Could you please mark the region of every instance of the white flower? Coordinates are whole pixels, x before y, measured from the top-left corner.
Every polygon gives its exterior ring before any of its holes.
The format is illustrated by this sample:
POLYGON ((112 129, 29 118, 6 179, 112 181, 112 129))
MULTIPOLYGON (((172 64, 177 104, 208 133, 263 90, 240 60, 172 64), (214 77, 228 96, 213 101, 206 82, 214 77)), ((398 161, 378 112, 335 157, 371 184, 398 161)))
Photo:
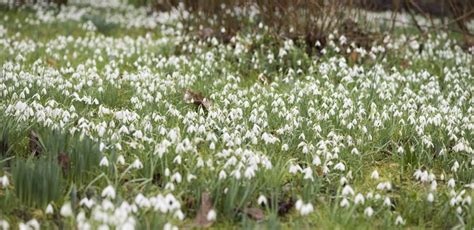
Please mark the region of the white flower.
POLYGON ((294 174, 299 173, 297 172, 302 171, 301 167, 298 165, 291 165, 289 169, 289 173, 294 174))
POLYGON ((177 210, 174 214, 174 217, 182 221, 183 219, 184 221, 185 216, 183 212, 181 210, 177 210))
POLYGON ((40 229, 40 225, 38 221, 37 220, 33 218, 34 219, 29 220, 26 224, 29 228, 28 229, 38 230, 40 229))
POLYGON ((221 170, 219 174, 219 179, 221 180, 226 179, 227 175, 225 172, 226 171, 221 170))
POLYGON ((354 195, 354 191, 350 185, 346 185, 346 187, 345 185, 342 191, 342 195, 345 196, 346 196, 350 194, 350 195, 354 195))
POLYGON ((5 175, 0 178, 0 183, 2 186, 3 187, 8 187, 9 185, 9 180, 7 176, 5 175))
POLYGON ((360 204, 358 203, 364 204, 365 200, 363 195, 360 193, 358 193, 355 198, 354 201, 355 204, 360 204))
POLYGON ((105 135, 106 129, 103 125, 99 125, 97 128, 98 135, 99 137, 103 137, 104 133, 105 135))
POLYGON ((297 210, 301 210, 301 209, 304 204, 302 200, 300 199, 295 203, 295 207, 297 210))
POLYGON ((437 189, 437 184, 436 180, 434 180, 431 182, 430 188, 433 192, 434 191, 437 189))
POLYGON ((305 168, 303 171, 302 169, 302 173, 304 173, 304 179, 311 180, 313 181, 314 179, 312 173, 311 167, 309 167, 305 168))
POLYGON ((99 145, 99 151, 102 152, 107 148, 106 144, 105 144, 101 142, 99 145))
POLYGON ((340 162, 334 166, 334 170, 335 169, 342 171, 345 171, 345 165, 341 162, 340 162))
POLYGON ((8 230, 10 227, 9 223, 5 220, 0 220, 0 228, 3 230, 8 230))
POLYGON ((395 221, 395 225, 404 225, 405 224, 405 220, 403 220, 403 219, 400 215, 398 216, 397 217, 395 221))
POLYGON ((178 172, 177 172, 171 176, 171 181, 174 181, 179 184, 180 182, 181 184, 182 178, 182 177, 180 173, 178 172))
POLYGON ((340 206, 344 208, 349 207, 350 203, 349 202, 346 198, 343 198, 340 203, 340 206))
POLYGON ((60 214, 65 217, 69 217, 73 216, 73 212, 72 209, 70 202, 68 202, 64 204, 63 205, 60 210, 60 214))
POLYGON ((470 197, 469 195, 465 197, 462 202, 463 205, 467 205, 470 206, 472 202, 472 200, 471 195, 470 197))
POLYGON ((103 196, 101 197, 107 197, 113 199, 115 199, 116 195, 115 189, 110 185, 108 186, 103 190, 101 195, 103 196))
POLYGON ((107 158, 104 156, 101 160, 99 164, 99 166, 109 167, 107 166, 109 166, 109 162, 107 158))
POLYGON ((139 169, 143 168, 143 166, 142 162, 138 159, 137 159, 132 163, 131 167, 132 165, 132 168, 139 169))
POLYGON ((187 177, 187 181, 190 182, 198 177, 192 174, 188 174, 187 177))
POLYGON ((319 156, 314 156, 313 159, 312 164, 317 166, 321 165, 321 160, 319 156))
POLYGON ((367 207, 364 211, 364 213, 367 217, 371 217, 373 215, 374 211, 371 207, 367 207))
POLYGON ((451 171, 456 172, 458 171, 456 170, 458 170, 460 166, 458 162, 459 161, 455 161, 452 167, 451 166, 451 171))
POLYGON ((452 177, 448 182, 448 187, 453 188, 455 187, 455 181, 452 177))
POLYGON ((48 205, 45 210, 45 213, 48 214, 53 214, 54 212, 54 210, 51 204, 48 204, 48 205))
POLYGON ((427 201, 431 203, 434 201, 434 195, 431 193, 429 193, 427 197, 427 201))
POLYGON ((385 206, 391 206, 392 205, 391 201, 389 197, 385 197, 383 204, 385 206))
POLYGON ((371 175, 371 178, 376 180, 379 179, 379 174, 377 170, 374 170, 371 175))
POLYGON ((213 209, 212 209, 208 212, 207 216, 207 220, 210 221, 215 221, 216 219, 217 214, 215 210, 213 209))
POLYGON ((306 203, 308 204, 303 205, 300 210, 300 214, 303 216, 307 215, 314 211, 313 205, 310 203, 306 203))
POLYGON ((391 190, 392 187, 390 182, 382 182, 378 184, 377 187, 378 190, 391 190))
POLYGON ((91 208, 95 203, 93 199, 89 199, 86 197, 82 199, 81 200, 79 204, 82 206, 86 206, 87 208, 91 208))
POLYGON ((120 165, 125 165, 125 159, 123 155, 119 155, 117 159, 117 163, 122 164, 120 165))
POLYGON ((178 227, 174 226, 170 223, 166 223, 163 227, 163 230, 178 230, 178 227))

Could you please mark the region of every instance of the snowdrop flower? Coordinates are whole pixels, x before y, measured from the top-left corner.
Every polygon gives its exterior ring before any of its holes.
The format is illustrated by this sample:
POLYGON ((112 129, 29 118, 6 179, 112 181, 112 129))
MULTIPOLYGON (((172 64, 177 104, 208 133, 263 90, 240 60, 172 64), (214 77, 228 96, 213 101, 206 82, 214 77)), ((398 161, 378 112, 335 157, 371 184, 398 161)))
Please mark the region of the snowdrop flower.
POLYGON ((378 184, 377 187, 378 190, 391 190, 392 186, 391 188, 391 183, 389 182, 382 182, 378 184))
POLYGON ((9 186, 9 180, 7 176, 5 175, 0 178, 0 183, 4 188, 9 186))
POLYGON ((437 184, 436 180, 433 180, 431 183, 430 187, 431 191, 435 191, 437 188, 437 184))
POLYGON ((379 178, 379 174, 377 170, 374 170, 371 175, 371 178, 375 180, 378 180, 379 178))
POLYGON ((79 204, 82 206, 86 206, 87 208, 91 208, 95 203, 93 199, 89 199, 86 197, 82 199, 81 200, 79 204))
POLYGON ((104 156, 101 160, 99 164, 99 166, 108 167, 109 166, 109 162, 107 158, 104 156))
POLYGON ((101 195, 103 196, 101 197, 106 197, 108 198, 115 199, 116 195, 115 189, 110 185, 108 186, 103 190, 101 195))
POLYGON ((181 210, 177 210, 174 214, 174 217, 182 221, 183 219, 184 221, 185 216, 183 212, 181 210))
POLYGON ((451 180, 450 178, 447 185, 449 186, 447 187, 454 188, 455 186, 455 181, 452 177, 451 180))
POLYGON ((465 197, 462 202, 463 205, 468 205, 469 207, 472 203, 472 200, 471 195, 470 197, 469 195, 465 197))
POLYGON ((344 185, 348 183, 348 182, 347 178, 343 176, 342 178, 341 176, 340 183, 342 185, 344 185))
POLYGON ((38 221, 37 220, 33 218, 34 219, 29 220, 26 224, 28 227, 27 229, 39 230, 40 229, 40 225, 38 221))
POLYGON ((125 159, 123 155, 119 155, 117 158, 117 163, 122 164, 120 165, 125 165, 125 159))
POLYGON ((354 195, 354 191, 350 185, 345 185, 342 191, 342 195, 345 196, 350 195, 354 195))
POLYGON ((319 156, 314 156, 313 159, 312 164, 317 166, 321 165, 321 160, 319 156))
POLYGON ((193 180, 197 178, 198 177, 192 174, 188 174, 187 177, 187 182, 191 182, 193 180))
POLYGON ((208 212, 207 216, 207 220, 210 221, 215 221, 216 219, 217 214, 215 210, 213 209, 212 209, 208 212))
POLYGON ((367 207, 364 211, 364 213, 367 217, 371 217, 373 215, 374 211, 371 207, 367 207))
POLYGON ((10 227, 9 223, 5 220, 0 220, 0 228, 3 230, 8 230, 10 227))
POLYGON ((431 203, 434 201, 434 195, 431 193, 429 193, 427 197, 427 201, 431 203))
POLYGON ((73 212, 72 209, 71 204, 72 203, 68 202, 64 204, 63 205, 60 210, 60 214, 64 217, 69 217, 73 216, 73 212))
POLYGON ((402 146, 399 146, 397 150, 397 153, 402 154, 403 154, 405 150, 404 149, 402 146))
POLYGON ((456 170, 458 170, 460 166, 458 162, 459 161, 455 161, 452 167, 451 166, 451 171, 456 172, 458 171, 456 170))
POLYGON ((360 193, 358 193, 355 198, 354 201, 355 204, 360 204, 358 203, 363 204, 364 204, 365 200, 363 195, 360 193))
POLYGON ((289 171, 291 174, 295 174, 299 172, 300 171, 302 171, 301 167, 298 165, 291 165, 289 171))
POLYGON ((395 225, 404 225, 405 224, 405 220, 399 215, 399 217, 398 215, 395 221, 395 225))
POLYGON ((51 204, 48 204, 48 205, 45 210, 45 213, 48 214, 53 214, 54 212, 53 208, 51 204))
POLYGON ((132 166, 131 164, 132 168, 138 169, 142 169, 143 167, 143 165, 141 161, 137 158, 132 164, 132 166))
POLYGON ((385 206, 392 206, 392 205, 391 201, 389 197, 385 197, 383 204, 385 206))
POLYGON ((219 174, 219 180, 221 180, 226 179, 227 175, 225 172, 226 171, 221 170, 219 174))
POLYGON ((304 216, 309 214, 313 212, 314 210, 314 208, 312 204, 310 203, 306 203, 308 204, 305 204, 301 207, 300 212, 301 215, 304 216))
POLYGON ((178 230, 178 227, 174 226, 170 223, 166 223, 163 227, 163 230, 178 230))
POLYGON ((267 199, 264 195, 260 195, 258 198, 257 203, 260 205, 267 205, 267 199))
POLYGON ((340 207, 346 208, 349 207, 350 204, 348 200, 349 199, 343 198, 340 203, 340 207))
POLYGON ((304 204, 304 203, 300 198, 295 204, 295 208, 298 210, 300 210, 304 204))
POLYGON ((310 167, 305 168, 303 171, 302 169, 302 173, 304 173, 304 179, 313 181, 314 180, 312 171, 310 167))
POLYGON ((101 142, 99 145, 99 151, 102 152, 107 148, 106 144, 105 144, 101 142))
POLYGON ((18 229, 21 230, 30 230, 30 228, 27 224, 20 222, 22 223, 19 223, 18 229))
POLYGON ((174 181, 179 184, 180 182, 181 184, 182 178, 182 177, 180 173, 177 172, 171 176, 171 181, 174 181))
POLYGON ((345 165, 341 162, 340 162, 334 166, 334 169, 336 169, 340 171, 345 171, 345 165))

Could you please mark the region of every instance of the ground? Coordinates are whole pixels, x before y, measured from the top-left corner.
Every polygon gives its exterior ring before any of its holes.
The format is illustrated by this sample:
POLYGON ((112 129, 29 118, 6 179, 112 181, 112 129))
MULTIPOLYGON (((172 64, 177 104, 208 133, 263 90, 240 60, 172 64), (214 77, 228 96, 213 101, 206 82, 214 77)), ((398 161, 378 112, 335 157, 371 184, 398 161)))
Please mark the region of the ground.
MULTIPOLYGON (((421 35, 413 28, 398 24, 394 33, 386 34, 374 29, 385 38, 369 47, 359 48, 343 35, 334 32, 325 47, 315 47, 312 53, 297 41, 274 38, 266 26, 250 20, 246 26, 256 29, 242 31, 229 41, 211 37, 203 38, 185 30, 179 20, 180 11, 151 13, 147 9, 111 2, 111 5, 68 5, 61 8, 39 6, 0 10, 0 184, 0 227, 85 228, 149 229, 198 228, 369 229, 374 228, 474 228, 474 192, 474 84, 472 51, 461 48, 458 34, 441 32, 421 35)), ((377 13, 374 17, 385 17, 391 14, 377 13)))

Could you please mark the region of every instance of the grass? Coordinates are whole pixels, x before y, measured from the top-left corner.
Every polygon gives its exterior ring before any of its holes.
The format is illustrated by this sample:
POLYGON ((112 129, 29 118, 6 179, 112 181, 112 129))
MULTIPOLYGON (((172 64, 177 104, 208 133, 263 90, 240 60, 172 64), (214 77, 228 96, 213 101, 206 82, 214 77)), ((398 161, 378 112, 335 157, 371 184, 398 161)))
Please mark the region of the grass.
POLYGON ((432 34, 427 38, 418 37, 414 28, 398 28, 383 47, 385 51, 367 51, 367 55, 359 54, 355 59, 337 39, 326 47, 325 55, 308 55, 304 46, 289 40, 277 40, 264 29, 244 29, 228 44, 213 39, 203 40, 185 32, 173 15, 166 12, 155 15, 147 14, 145 9, 123 5, 106 9, 90 5, 74 5, 61 8, 22 7, 14 10, 1 9, 0 31, 0 175, 9 179, 8 185, 0 184, 0 220, 6 220, 12 228, 36 218, 43 228, 123 227, 129 225, 142 230, 168 227, 197 228, 194 219, 200 211, 201 194, 209 192, 217 216, 210 229, 283 229, 472 228, 474 208, 472 202, 473 164, 473 56, 455 45, 456 34, 432 34), (208 110, 183 101, 186 88, 198 92, 213 102, 208 110), (247 207, 262 210, 264 218, 259 221, 243 212, 247 207), (413 37, 425 47, 421 53, 406 42, 403 37, 413 37), (305 213, 289 201, 312 205, 313 211, 305 213), (79 18, 60 16, 66 13, 83 12, 79 18), (416 179, 417 171, 426 172, 426 179, 416 179), (361 193, 365 201, 356 204, 356 196, 361 193), (262 195, 268 200, 266 206, 258 202, 262 195), (429 192, 434 195, 434 202, 427 201, 429 192), (344 198, 348 200, 349 207, 343 207, 344 198), (67 204, 71 204, 72 214, 68 214, 67 204), (288 204, 288 210, 280 210, 283 204, 288 204), (54 213, 45 212, 49 204, 54 213), (380 178, 370 176, 376 170, 380 178), (258 79, 264 75, 268 83, 258 79), (383 188, 389 182, 391 189, 383 188))

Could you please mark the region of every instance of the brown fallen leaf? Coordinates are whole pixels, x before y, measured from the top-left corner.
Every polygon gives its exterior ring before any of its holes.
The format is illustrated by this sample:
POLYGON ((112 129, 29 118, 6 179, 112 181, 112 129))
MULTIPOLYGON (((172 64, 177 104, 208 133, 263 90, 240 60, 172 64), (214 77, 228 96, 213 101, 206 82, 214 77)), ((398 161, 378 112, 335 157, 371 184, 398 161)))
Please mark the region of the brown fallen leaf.
POLYGON ((49 58, 46 60, 48 65, 52 67, 58 66, 57 65, 57 61, 51 58, 49 58))
POLYGON ((206 27, 199 31, 199 37, 204 40, 205 40, 214 36, 215 33, 213 29, 208 27, 206 27))
POLYGON ((356 63, 358 60, 358 53, 356 51, 352 51, 350 55, 350 59, 352 63, 356 63))
POLYGON ((242 212, 246 214, 251 218, 258 221, 263 220, 265 216, 264 216, 264 211, 258 208, 244 208, 242 212))
POLYGON ((473 46, 474 48, 474 36, 471 36, 466 34, 465 36, 464 34, 464 44, 462 46, 464 50, 469 51, 473 46))
POLYGON ((201 205, 199 209, 196 217, 194 221, 195 225, 202 228, 206 228, 210 227, 213 223, 215 221, 207 219, 208 213, 211 211, 212 207, 212 202, 210 196, 208 192, 203 192, 201 195, 201 205))
POLYGON ((199 92, 192 91, 191 89, 186 89, 184 94, 184 98, 185 102, 190 103, 192 103, 198 106, 202 106, 204 109, 209 110, 212 105, 212 101, 206 98, 199 92))
POLYGON ((70 163, 70 157, 66 154, 64 152, 60 152, 62 153, 59 153, 57 158, 58 162, 61 167, 64 174, 67 174, 69 169, 70 163))
POLYGON ((292 198, 289 198, 289 199, 285 201, 285 200, 279 202, 278 205, 278 214, 279 216, 283 216, 287 214, 292 208, 294 206, 294 202, 292 198))
POLYGON ((410 64, 408 60, 404 59, 400 61, 400 67, 402 67, 402 69, 406 69, 410 67, 410 64))
POLYGON ((29 137, 29 144, 30 152, 35 156, 39 156, 42 152, 42 146, 41 148, 39 137, 37 133, 33 131, 31 131, 29 137))

